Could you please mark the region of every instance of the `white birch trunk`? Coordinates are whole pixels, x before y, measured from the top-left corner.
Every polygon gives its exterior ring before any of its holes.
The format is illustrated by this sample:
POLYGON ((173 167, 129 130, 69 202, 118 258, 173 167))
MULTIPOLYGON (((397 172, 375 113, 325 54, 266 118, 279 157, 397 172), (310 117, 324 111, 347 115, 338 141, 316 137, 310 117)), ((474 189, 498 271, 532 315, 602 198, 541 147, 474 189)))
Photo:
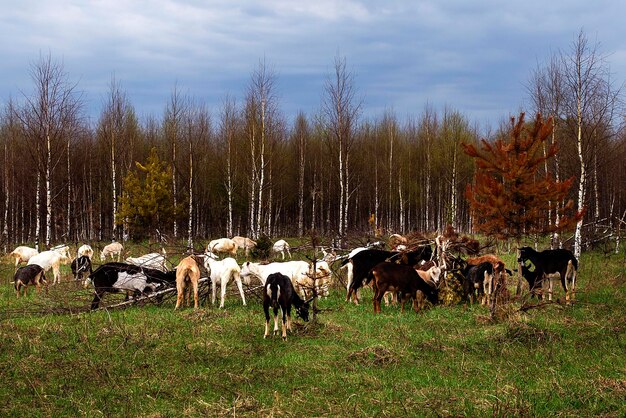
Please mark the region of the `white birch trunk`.
MULTIPOLYGON (((9 221, 8 217, 10 200, 9 182, 8 155, 8 147, 5 139, 4 148, 4 179, 5 197, 5 201, 3 217, 3 222, 4 222, 2 235, 3 235, 5 246, 8 244, 9 221)), ((5 250, 6 253, 6 247, 5 250)))
MULTIPOLYGON (((176 217, 177 213, 177 192, 176 171, 176 167, 175 167, 177 147, 176 146, 177 136, 175 132, 172 145, 172 179, 173 201, 174 214, 173 225, 173 235, 175 239, 178 237, 178 226, 176 217)), ((175 127, 177 128, 178 124, 176 123, 175 127)))
POLYGON ((46 186, 46 233, 45 242, 47 247, 49 247, 51 239, 52 215, 52 204, 51 181, 51 167, 52 163, 51 152, 51 140, 49 135, 47 132, 46 136, 47 150, 47 155, 46 176, 45 180, 46 186))
POLYGON ((400 230, 403 234, 406 229, 405 220, 405 215, 404 198, 402 189, 401 178, 401 177, 399 173, 398 180, 398 185, 399 207, 399 214, 400 230))
POLYGON ((345 194, 344 196, 345 185, 343 161, 343 153, 342 144, 340 138, 339 145, 339 176, 340 174, 339 182, 340 190, 339 219, 338 232, 340 236, 344 236, 343 221, 343 217, 345 201, 344 200, 345 194))
MULTIPOLYGON (((580 89, 579 91, 577 105, 577 121, 578 125, 577 136, 577 149, 580 166, 580 175, 578 193, 578 201, 577 210, 580 211, 583 209, 585 198, 585 189, 586 165, 584 160, 582 138, 582 107, 580 95, 580 89)), ((581 218, 576 225, 574 240, 574 254, 576 258, 580 258, 582 247, 582 231, 583 219, 581 218)))
POLYGON ((188 243, 187 245, 190 252, 193 250, 193 145, 190 136, 189 141, 189 187, 188 191, 189 195, 189 200, 188 223, 188 243))
MULTIPOLYGON (((35 215, 36 219, 35 236, 35 247, 39 252, 39 239, 41 231, 41 220, 40 216, 41 210, 40 211, 41 203, 40 195, 41 193, 41 175, 39 169, 37 171, 36 194, 36 204, 35 215)), ((24 210, 24 205, 22 202, 22 207, 24 210)))
POLYGON ((389 147, 388 170, 388 205, 387 226, 387 230, 391 231, 393 227, 392 224, 392 197, 393 193, 392 189, 393 177, 393 144, 394 146, 393 130, 390 125, 388 134, 389 136, 389 147))
POLYGON ((230 131, 227 134, 227 180, 227 202, 228 206, 227 229, 227 233, 229 237, 233 237, 233 194, 232 171, 232 159, 231 155, 232 149, 232 135, 230 131))
POLYGON ((298 199, 298 236, 302 237, 304 233, 304 186, 305 164, 305 145, 304 136, 302 133, 299 137, 299 158, 298 199))
POLYGON ((378 174, 378 160, 375 160, 375 193, 374 212, 375 218, 374 231, 375 235, 377 233, 377 229, 379 217, 379 208, 380 202, 379 197, 378 174))
POLYGON ((343 231, 344 235, 347 231, 348 223, 349 199, 350 197, 349 188, 349 167, 348 163, 349 157, 348 153, 346 151, 345 160, 345 169, 346 173, 345 178, 345 197, 344 202, 343 225, 343 231))
POLYGON ((257 198, 256 231, 255 237, 259 237, 261 235, 261 231, 263 202, 263 192, 265 172, 265 143, 266 139, 265 116, 265 101, 263 98, 261 105, 261 134, 260 153, 259 180, 257 198))
POLYGON ((71 233, 71 188, 72 184, 71 173, 70 148, 70 137, 68 134, 67 143, 67 179, 68 177, 67 186, 67 214, 66 233, 67 240, 71 240, 70 231, 71 233))
POLYGON ((113 201, 112 210, 113 223, 112 227, 113 235, 112 239, 117 239, 117 199, 116 176, 115 151, 115 134, 112 126, 111 133, 111 158, 112 180, 112 203, 113 201))
POLYGON ((249 194, 249 224, 250 234, 256 239, 259 237, 256 234, 255 220, 256 206, 255 207, 256 199, 256 191, 257 175, 256 162, 255 129, 253 125, 252 127, 250 148, 251 154, 251 176, 249 194))
POLYGON ((450 219, 451 225, 453 225, 455 229, 458 229, 457 220, 457 191, 456 187, 457 181, 457 143, 455 142, 454 152, 453 157, 452 176, 451 183, 451 214, 450 219))

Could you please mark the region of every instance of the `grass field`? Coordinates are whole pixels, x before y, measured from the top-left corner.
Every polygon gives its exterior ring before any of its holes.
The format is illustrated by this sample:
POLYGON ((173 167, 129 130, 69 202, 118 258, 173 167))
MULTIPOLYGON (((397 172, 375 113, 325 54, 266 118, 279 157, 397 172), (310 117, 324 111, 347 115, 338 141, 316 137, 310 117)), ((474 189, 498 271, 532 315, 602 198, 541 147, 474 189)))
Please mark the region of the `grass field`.
MULTIPOLYGON (((485 308, 476 305, 436 306, 419 314, 383 306, 383 314, 374 316, 369 289, 364 289, 361 306, 344 303, 344 291, 338 288, 318 304, 321 309, 315 322, 294 321, 294 331, 285 342, 277 337, 264 340, 262 305, 253 296, 245 308, 231 290, 223 310, 210 306, 173 312, 173 301, 118 310, 85 311, 92 295, 68 282, 51 289, 48 296, 30 291, 28 297, 17 300, 10 280, 13 268, 3 263, 0 290, 0 416, 142 416, 147 417, 194 416, 626 416, 626 264, 624 254, 607 257, 598 253, 585 253, 580 262, 577 303, 570 307, 555 304, 519 313, 519 303, 512 303, 508 318, 492 323, 485 308)), ((111 304, 114 295, 104 300, 111 304)))

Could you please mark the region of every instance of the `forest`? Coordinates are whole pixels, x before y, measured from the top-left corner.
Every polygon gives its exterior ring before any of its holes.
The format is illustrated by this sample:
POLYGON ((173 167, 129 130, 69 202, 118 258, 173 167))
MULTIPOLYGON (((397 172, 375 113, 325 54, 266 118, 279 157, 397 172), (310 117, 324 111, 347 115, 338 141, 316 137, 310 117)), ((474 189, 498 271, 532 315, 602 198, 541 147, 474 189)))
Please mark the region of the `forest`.
MULTIPOLYGON (((5 251, 11 244, 36 242, 40 245, 63 242, 157 239, 185 242, 191 249, 194 240, 235 235, 303 236, 312 229, 325 236, 442 230, 449 224, 459 231, 472 232, 473 223, 465 193, 476 171, 473 159, 464 152, 463 144, 476 144, 483 139, 490 142, 506 136, 512 125, 505 120, 495 129, 481 127, 451 105, 439 109, 427 103, 408 117, 389 110, 374 118, 363 117, 365 104, 354 74, 343 57, 337 57, 323 87, 319 110, 314 114, 301 113, 289 120, 281 110, 279 95, 280 79, 267 63, 259 61, 238 101, 234 95, 223 97, 219 109, 210 109, 199 99, 175 85, 161 115, 139 116, 121 82, 112 77, 97 120, 88 117, 80 86, 49 53, 30 64, 32 89, 5 100, 0 117, 0 224, 5 251)), ((536 174, 574 180, 568 196, 585 215, 575 230, 585 246, 597 239, 615 239, 626 216, 626 141, 622 87, 612 79, 607 59, 582 31, 569 47, 548 57, 528 77, 525 113, 532 115, 539 113, 554 120, 550 143, 558 145, 558 152, 536 174)))

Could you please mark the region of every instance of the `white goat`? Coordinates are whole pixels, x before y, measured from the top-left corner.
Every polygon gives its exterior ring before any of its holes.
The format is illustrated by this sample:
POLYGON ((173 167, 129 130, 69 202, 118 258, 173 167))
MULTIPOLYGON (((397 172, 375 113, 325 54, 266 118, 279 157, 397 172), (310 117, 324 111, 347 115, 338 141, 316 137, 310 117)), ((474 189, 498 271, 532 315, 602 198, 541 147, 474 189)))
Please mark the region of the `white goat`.
POLYGON ((231 239, 233 240, 238 247, 239 248, 243 248, 244 250, 245 255, 247 258, 249 254, 249 250, 256 247, 257 243, 249 238, 246 237, 236 236, 231 239))
POLYGON ((217 253, 227 253, 233 255, 231 256, 236 256, 237 250, 237 244, 232 240, 228 238, 221 238, 219 239, 213 240, 208 244, 206 250, 208 254, 208 252, 217 253))
POLYGON ((126 260, 127 263, 139 266, 144 267, 155 269, 163 272, 167 272, 166 261, 165 257, 161 254, 157 253, 151 253, 138 257, 128 257, 126 260))
MULTIPOLYGON (((308 275, 309 282, 308 280, 307 284, 309 289, 313 287, 313 276, 316 280, 315 283, 316 291, 318 296, 323 296, 327 297, 329 294, 329 287, 331 283, 332 276, 332 272, 327 262, 322 260, 316 262, 315 277, 313 274, 313 266, 311 263, 308 275)), ((305 298, 306 297, 305 293, 301 291, 305 298)), ((301 286, 301 290, 302 288, 305 286, 301 286)))
POLYGON ((56 250, 51 250, 47 251, 44 251, 30 258, 27 264, 34 264, 38 265, 44 269, 44 271, 48 271, 52 268, 54 276, 53 283, 54 284, 60 283, 60 264, 67 264, 70 262, 70 258, 60 252, 56 250))
POLYGON ((106 245, 102 250, 100 254, 101 261, 104 262, 109 255, 113 262, 114 255, 118 256, 116 261, 119 261, 121 254, 123 250, 123 245, 118 242, 113 242, 113 243, 106 245))
POLYGON ((15 258, 15 269, 22 262, 29 262, 30 258, 39 253, 37 249, 25 246, 18 246, 9 254, 11 258, 15 258))
POLYGON ((241 276, 247 284, 250 284, 250 277, 257 277, 264 286, 268 276, 273 273, 280 273, 289 277, 294 285, 295 286, 301 281, 306 280, 309 269, 308 263, 304 261, 290 261, 288 262, 276 262, 267 264, 263 264, 248 262, 243 262, 241 269, 241 276))
POLYGON ((290 258, 291 258, 290 249, 290 247, 288 243, 283 239, 277 241, 273 244, 273 248, 272 248, 274 253, 281 253, 283 261, 285 259, 285 255, 284 253, 286 250, 290 258))
POLYGON ((87 256, 91 260, 93 256, 94 252, 91 246, 86 244, 84 244, 79 247, 77 251, 77 257, 83 256, 87 256))
POLYGON ((227 284, 233 279, 236 283, 240 293, 244 307, 246 304, 240 273, 240 268, 235 259, 229 257, 222 260, 217 260, 217 256, 211 252, 207 252, 204 258, 204 265, 207 270, 210 271, 210 276, 212 283, 212 304, 215 304, 216 296, 216 289, 218 284, 221 285, 221 291, 220 308, 224 308, 224 302, 227 284))

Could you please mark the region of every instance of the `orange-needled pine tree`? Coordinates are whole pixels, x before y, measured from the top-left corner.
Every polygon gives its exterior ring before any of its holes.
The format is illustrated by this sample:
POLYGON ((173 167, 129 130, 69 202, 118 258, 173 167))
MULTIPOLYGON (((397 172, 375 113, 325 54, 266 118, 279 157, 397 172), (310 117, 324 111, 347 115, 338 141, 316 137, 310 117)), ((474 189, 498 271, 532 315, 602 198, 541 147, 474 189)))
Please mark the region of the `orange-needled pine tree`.
MULTIPOLYGON (((558 151, 557 144, 549 142, 553 126, 552 117, 545 122, 539 113, 532 125, 526 123, 524 112, 516 119, 512 116, 510 130, 508 136, 492 142, 481 140, 480 145, 462 143, 465 152, 476 160, 476 168, 473 184, 468 185, 465 193, 471 208, 473 227, 476 232, 503 239, 515 239, 518 244, 522 236, 530 234, 546 234, 555 230, 564 231, 573 227, 582 214, 573 209, 574 204, 572 200, 562 204, 574 180, 573 176, 565 181, 556 181, 552 173, 544 171, 545 161, 555 156, 558 151), (559 222, 555 221, 559 212, 559 222)), ((522 284, 518 279, 518 294, 522 284)))

